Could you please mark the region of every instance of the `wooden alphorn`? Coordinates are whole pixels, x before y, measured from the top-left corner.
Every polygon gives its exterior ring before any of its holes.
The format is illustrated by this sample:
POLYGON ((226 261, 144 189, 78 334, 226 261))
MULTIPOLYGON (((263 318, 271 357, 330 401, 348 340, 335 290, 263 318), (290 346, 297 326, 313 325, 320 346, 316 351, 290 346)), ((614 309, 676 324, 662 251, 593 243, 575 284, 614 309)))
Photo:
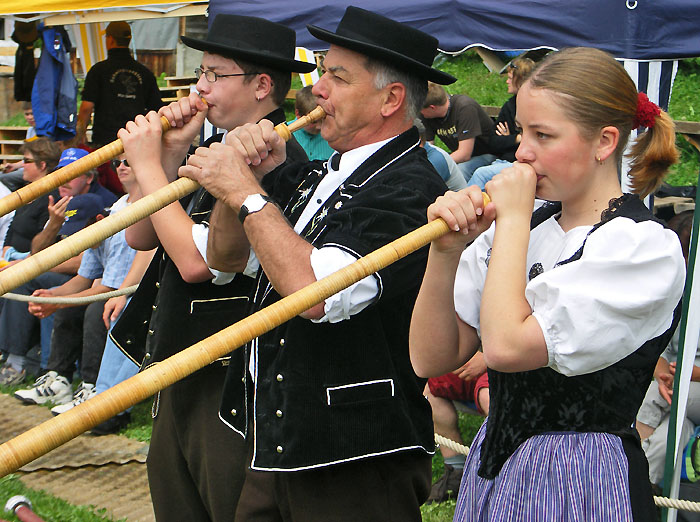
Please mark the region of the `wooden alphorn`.
MULTIPOLYGON (((0 199, 0 217, 26 204, 87 172, 91 169, 95 168, 124 152, 122 141, 118 139, 75 161, 15 191, 0 199)), ((164 115, 161 120, 163 132, 167 132, 172 126, 164 115)))
MULTIPOLYGON (((87 172, 91 169, 99 166, 124 152, 123 143, 118 139, 85 156, 19 189, 0 199, 0 217, 26 204, 87 172)), ((318 107, 306 115, 291 123, 288 129, 285 124, 280 124, 274 128, 286 142, 291 137, 291 133, 325 116, 322 108, 318 107)), ((161 122, 163 132, 167 132, 171 127, 170 123, 166 117, 162 115, 161 122)))
POLYGON ((45 422, 0 445, 0 477, 8 474, 131 406, 145 399, 259 336, 298 315, 352 284, 402 258, 448 232, 449 228, 443 220, 438 219, 407 234, 371 253, 348 266, 294 293, 163 361, 151 366, 134 376, 45 422))
MULTIPOLYGON (((142 198, 120 211, 113 214, 35 254, 0 272, 0 295, 6 293, 102 241, 107 238, 198 189, 200 184, 188 178, 180 178, 168 185, 142 198)), ((326 116, 322 109, 318 107, 306 115, 287 126, 283 123, 276 126, 275 130, 283 139, 288 140, 293 132, 326 116)))

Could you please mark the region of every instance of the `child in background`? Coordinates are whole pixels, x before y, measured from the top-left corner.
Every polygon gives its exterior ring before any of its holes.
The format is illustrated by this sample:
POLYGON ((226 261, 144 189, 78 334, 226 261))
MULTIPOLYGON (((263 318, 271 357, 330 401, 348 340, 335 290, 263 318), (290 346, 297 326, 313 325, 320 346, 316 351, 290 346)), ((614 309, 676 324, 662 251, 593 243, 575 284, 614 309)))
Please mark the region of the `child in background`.
MULTIPOLYGON (((319 160, 326 161, 335 152, 322 137, 320 134, 321 126, 321 121, 317 121, 293 133, 295 138, 308 155, 309 160, 319 160)), ((297 91, 295 98, 295 114, 297 119, 309 113, 318 105, 316 96, 311 93, 312 86, 308 85, 297 91)))
MULTIPOLYGON (((21 160, 13 163, 3 163, 0 167, 0 173, 6 174, 0 177, 0 181, 7 186, 10 190, 15 190, 25 185, 22 170, 25 162, 21 160), (7 174, 14 173, 11 175, 7 174)), ((25 141, 35 140, 37 136, 35 128, 35 122, 32 107, 30 102, 23 102, 23 115, 29 127, 26 132, 25 141)))

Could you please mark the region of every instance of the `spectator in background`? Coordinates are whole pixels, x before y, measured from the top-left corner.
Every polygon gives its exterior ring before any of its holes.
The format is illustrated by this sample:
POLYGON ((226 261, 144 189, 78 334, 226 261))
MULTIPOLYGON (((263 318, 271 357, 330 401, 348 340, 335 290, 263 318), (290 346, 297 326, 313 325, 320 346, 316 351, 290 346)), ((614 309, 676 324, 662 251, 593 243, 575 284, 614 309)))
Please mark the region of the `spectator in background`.
MULTIPOLYGON (((24 162, 22 160, 12 163, 3 163, 0 167, 0 171, 6 175, 1 176, 0 180, 5 186, 11 190, 16 190, 26 183, 23 178, 23 172, 24 162)), ((24 117, 29 127, 26 132, 25 142, 36 138, 35 120, 34 119, 32 107, 30 102, 23 102, 23 111, 24 117)))
MULTIPOLYGON (((109 299, 104 305, 103 318, 108 334, 95 387, 95 393, 98 394, 135 375, 139 371, 140 361, 133 361, 123 352, 118 348, 111 336, 111 329, 117 321, 131 298, 126 296, 120 296, 109 299)), ((155 249, 148 251, 137 251, 128 273, 119 288, 122 289, 139 284, 155 254, 155 249)), ((117 432, 129 423, 131 407, 102 422, 91 430, 92 434, 103 435, 117 432)), ((52 413, 61 413, 54 408, 52 413)))
MULTIPOLYGON (((457 411, 453 401, 473 403, 479 414, 488 415, 490 399, 487 369, 482 352, 478 351, 469 361, 453 372, 437 377, 429 378, 424 393, 431 405, 435 432, 444 437, 460 444, 464 444, 459 428, 457 411)), ((466 456, 445 446, 440 446, 440 451, 444 459, 444 473, 433 485, 426 503, 441 502, 451 499, 456 499, 464 468, 466 456)))
MULTIPOLYGON (((295 132, 294 136, 299 143, 308 155, 309 160, 319 160, 326 161, 335 152, 328 143, 320 134, 321 126, 321 121, 317 121, 295 132)), ((297 119, 308 114, 318 105, 317 98, 312 92, 312 86, 308 85, 297 91, 295 97, 295 114, 297 119)))
MULTIPOLYGON (((643 449, 649 463, 649 477, 652 484, 658 484, 663 480, 666 455, 666 446, 678 352, 680 331, 677 329, 671 341, 657 362, 654 372, 654 379, 650 384, 637 416, 636 426, 640 436, 643 449)), ((693 434, 695 427, 700 426, 700 352, 696 352, 686 407, 686 416, 683 422, 679 447, 685 447, 693 434)), ((668 226, 678 234, 685 259, 687 264, 693 217, 693 210, 688 210, 670 218, 668 226)))
MULTIPOLYGON (((100 185, 96 180, 96 171, 93 169, 67 182, 58 188, 58 192, 61 199, 54 204, 54 196, 48 195, 49 220, 41 231, 31 240, 31 253, 33 254, 50 246, 60 239, 59 231, 66 226, 66 210, 72 197, 79 195, 92 194, 98 197, 102 209, 109 208, 118 199, 114 194, 100 185)), ((63 151, 58 164, 59 169, 87 155, 86 150, 75 148, 70 148, 63 151)), ((69 273, 73 274, 77 272, 80 262, 79 256, 77 256, 66 262, 69 273)))
MULTIPOLYGON (((50 194, 41 196, 29 203, 17 209, 15 216, 7 232, 3 248, 3 258, 7 261, 13 261, 25 258, 30 254, 32 240, 43 228, 49 218, 48 206, 50 201, 60 201, 58 190, 54 190, 50 194)), ((30 142, 25 143, 20 150, 23 155, 23 179, 27 182, 33 182, 45 176, 57 167, 61 154, 58 144, 47 138, 42 137, 30 142)))
MULTIPOLYGON (((14 243, 25 249, 28 243, 32 253, 35 253, 61 239, 87 226, 92 218, 105 212, 104 200, 99 194, 87 192, 79 194, 89 183, 83 180, 65 185, 59 189, 64 196, 59 199, 59 191, 46 197, 49 201, 48 210, 48 221, 44 218, 33 225, 40 227, 45 223, 45 227, 33 238, 29 240, 24 236, 22 242, 14 243)), ((0 370, 0 384, 16 384, 22 382, 26 376, 25 366, 27 353, 39 337, 38 320, 29 313, 25 304, 17 301, 6 301, 0 314, 0 350, 9 354, 6 364, 0 370)), ((77 274, 83 253, 65 261, 17 288, 16 292, 25 295, 31 295, 36 289, 49 288, 63 284, 77 274)), ((41 366, 44 370, 48 364, 48 355, 50 351, 50 334, 52 327, 52 320, 42 319, 41 325, 42 357, 41 366)), ((76 154, 76 149, 67 149, 61 156, 58 166, 62 167, 77 159, 82 151, 76 154)), ((30 254, 23 250, 19 251, 6 249, 5 260, 14 255, 13 263, 30 254)), ((40 178, 33 168, 34 162, 30 161, 25 169, 25 177, 30 181, 40 178)), ((8 233, 9 239, 16 223, 24 207, 20 207, 8 233)), ((45 142, 42 138, 24 145, 26 146, 45 142)), ((36 201, 26 206, 31 207, 36 201)))
POLYGON ((460 167, 465 180, 470 179, 473 173, 478 167, 488 165, 498 157, 490 153, 489 138, 494 128, 494 123, 482 107, 475 100, 464 94, 448 95, 443 86, 430 82, 428 93, 421 112, 423 122, 427 129, 426 140, 432 144, 436 135, 441 139, 451 152, 451 156, 460 167))
MULTIPOLYGON (((133 59, 128 48, 131 38, 131 30, 128 23, 121 21, 109 23, 106 29, 106 44, 109 58, 95 64, 86 75, 78 117, 77 134, 79 143, 85 143, 85 135, 87 127, 94 112, 94 119, 92 133, 92 147, 98 148, 117 139, 117 131, 140 114, 145 114, 152 109, 156 111, 163 105, 155 76, 148 68, 133 59)), ((123 193, 116 175, 106 164, 100 173, 100 180, 106 187, 114 192, 123 193)))
MULTIPOLYGON (((96 384, 107 337, 107 330, 102 318, 105 305, 105 301, 98 301, 87 305, 79 306, 64 304, 30 303, 28 309, 31 314, 42 319, 54 313, 55 317, 51 343, 51 352, 46 373, 38 379, 31 388, 17 391, 15 397, 25 402, 39 404, 50 402, 57 404, 51 411, 56 415, 66 411, 96 394, 96 384), (76 361, 80 361, 80 373, 82 382, 73 395, 71 384, 76 361)), ((59 287, 35 290, 32 295, 43 297, 61 296, 72 297, 89 296, 111 291, 121 286, 129 271, 136 252, 126 244, 125 231, 120 231, 85 252, 77 275, 59 287)), ((112 211, 116 212, 128 206, 137 188, 135 177, 130 168, 120 161, 116 169, 128 193, 113 204, 112 211)), ((96 196, 89 195, 77 197, 73 200, 82 200, 87 196, 100 203, 96 196)))
POLYGON ((448 188, 453 191, 458 191, 466 188, 467 184, 458 166, 448 153, 442 149, 425 141, 426 130, 421 120, 417 117, 414 121, 414 126, 418 129, 421 146, 425 149, 428 159, 435 169, 445 182, 448 188))
POLYGON ((467 181, 468 185, 478 185, 483 191, 487 182, 503 169, 510 166, 516 161, 515 154, 521 139, 521 132, 516 123, 516 100, 518 90, 528 77, 534 68, 535 62, 528 58, 517 58, 508 65, 507 78, 508 93, 513 96, 503 105, 499 113, 494 130, 490 137, 490 145, 491 153, 500 156, 489 165, 477 168, 471 178, 467 181))

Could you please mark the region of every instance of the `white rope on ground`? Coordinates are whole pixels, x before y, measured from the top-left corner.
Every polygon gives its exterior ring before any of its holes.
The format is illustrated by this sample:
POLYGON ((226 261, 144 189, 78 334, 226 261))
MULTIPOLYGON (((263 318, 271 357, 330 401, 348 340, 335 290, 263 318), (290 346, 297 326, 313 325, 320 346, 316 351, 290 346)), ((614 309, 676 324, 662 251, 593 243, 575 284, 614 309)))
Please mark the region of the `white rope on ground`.
POLYGON ((456 452, 464 455, 468 455, 469 451, 469 447, 435 433, 435 440, 438 445, 441 445, 449 448, 456 452))
POLYGON ((680 499, 671 499, 663 497, 654 496, 654 500, 657 506, 666 508, 670 508, 687 511, 696 512, 700 512, 700 503, 696 502, 692 502, 680 499))
MULTIPOLYGON (((655 504, 660 507, 695 512, 700 512, 700 503, 679 499, 670 499, 670 498, 654 496, 655 504)), ((468 455, 470 449, 466 446, 435 433, 435 440, 437 444, 444 446, 456 452, 464 455, 468 455)))
POLYGON ((77 305, 88 304, 99 301, 104 301, 111 298, 134 293, 138 286, 138 284, 125 288, 84 297, 52 297, 32 296, 10 293, 6 293, 0 297, 10 300, 25 302, 31 302, 51 304, 70 304, 77 305))

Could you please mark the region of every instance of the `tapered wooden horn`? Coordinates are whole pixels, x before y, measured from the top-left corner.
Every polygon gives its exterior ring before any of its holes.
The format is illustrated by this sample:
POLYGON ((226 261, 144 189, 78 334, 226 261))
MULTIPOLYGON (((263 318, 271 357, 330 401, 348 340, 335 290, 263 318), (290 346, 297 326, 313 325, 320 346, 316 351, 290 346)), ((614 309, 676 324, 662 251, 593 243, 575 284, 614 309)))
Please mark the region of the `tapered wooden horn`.
MULTIPOLYGON (((47 193, 84 174, 90 170, 99 166, 124 152, 122 141, 118 139, 63 167, 15 191, 0 199, 0 216, 7 214, 47 193)), ((167 132, 170 128, 170 123, 163 115, 161 122, 163 132, 167 132)))
MULTIPOLYGON (((199 183, 187 178, 179 178, 168 185, 142 198, 125 208, 81 230, 45 249, 0 272, 0 295, 12 290, 109 237, 181 198, 199 188, 199 183)), ((278 124, 275 129, 283 139, 288 140, 293 132, 326 116, 322 108, 318 107, 306 115, 288 125, 278 124)), ((68 167, 81 161, 77 160, 68 167)), ((117 140, 121 148, 121 140, 117 140)))
MULTIPOLYGON (((123 153, 124 149, 121 139, 117 139, 85 156, 19 189, 0 199, 0 217, 59 187, 98 166, 123 153)), ((306 115, 291 123, 288 128, 284 123, 274 127, 285 141, 291 137, 291 133, 325 116, 322 108, 318 107, 306 115)), ((163 132, 167 132, 171 127, 170 123, 166 117, 162 115, 161 122, 163 132)))
POLYGON ((440 219, 429 223, 371 253, 352 264, 294 293, 163 361, 152 366, 98 395, 0 445, 0 477, 8 474, 93 427, 143 400, 268 331, 280 325, 354 283, 404 257, 448 232, 449 227, 440 219))

